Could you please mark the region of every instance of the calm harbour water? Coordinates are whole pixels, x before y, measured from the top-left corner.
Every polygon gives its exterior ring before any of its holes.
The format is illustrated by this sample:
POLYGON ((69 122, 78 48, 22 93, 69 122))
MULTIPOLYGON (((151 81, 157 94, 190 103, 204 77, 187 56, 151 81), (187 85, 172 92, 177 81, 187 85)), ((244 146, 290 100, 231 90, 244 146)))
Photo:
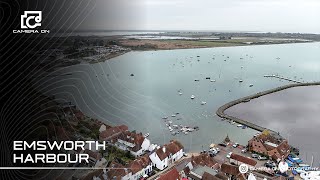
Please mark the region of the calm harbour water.
POLYGON ((184 145, 187 151, 197 151, 207 147, 212 142, 217 143, 221 142, 227 134, 233 141, 245 144, 257 132, 250 129, 241 129, 222 120, 214 114, 218 107, 232 100, 261 91, 290 83, 288 82, 262 77, 267 74, 274 74, 306 81, 320 80, 320 43, 307 43, 303 44, 268 45, 196 49, 171 50, 136 52, 130 52, 105 62, 93 64, 81 64, 59 69, 52 74, 73 73, 69 76, 58 76, 50 80, 50 84, 45 83, 46 79, 40 80, 36 86, 48 95, 54 95, 61 101, 70 101, 88 115, 99 119, 109 124, 127 124, 130 130, 136 130, 145 133, 149 132, 152 143, 163 144, 172 139, 179 139, 184 145), (172 136, 161 117, 169 116, 175 124, 194 126, 199 126, 200 130, 187 135, 181 134, 172 136), (174 119, 170 116, 176 112, 181 113, 174 119), (207 105, 200 105, 201 101, 206 101, 207 105), (216 82, 210 82, 206 77, 209 77, 216 82), (195 95, 195 99, 191 100, 190 95, 195 95), (178 89, 184 94, 179 96, 178 89), (195 79, 201 80, 196 83, 195 79), (248 86, 253 83, 253 87, 248 86), (239 83, 240 78, 243 82, 239 83), (183 118, 178 121, 179 117, 183 118))

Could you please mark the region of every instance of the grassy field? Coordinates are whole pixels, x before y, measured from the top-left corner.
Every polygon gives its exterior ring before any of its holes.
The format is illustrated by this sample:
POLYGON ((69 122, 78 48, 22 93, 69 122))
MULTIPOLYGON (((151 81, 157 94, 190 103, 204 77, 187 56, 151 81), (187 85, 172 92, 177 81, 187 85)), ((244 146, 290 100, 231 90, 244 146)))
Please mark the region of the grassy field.
POLYGON ((235 46, 244 45, 243 43, 234 41, 215 41, 197 40, 163 40, 169 42, 169 43, 180 44, 195 46, 198 46, 203 47, 201 46, 210 47, 220 47, 231 46, 235 46))
POLYGON ((271 44, 295 43, 301 43, 307 41, 302 41, 295 39, 268 38, 259 37, 239 37, 241 38, 223 39, 219 40, 201 39, 190 40, 186 39, 127 39, 119 40, 118 43, 121 46, 127 47, 136 50, 153 50, 160 49, 158 50, 165 49, 185 49, 194 48, 217 47, 240 46, 271 44))
POLYGON ((126 39, 128 40, 123 40, 119 41, 120 46, 128 47, 134 50, 142 50, 169 49, 182 49, 195 48, 216 47, 236 46, 245 45, 244 43, 223 41, 219 41, 199 40, 140 40, 126 39))

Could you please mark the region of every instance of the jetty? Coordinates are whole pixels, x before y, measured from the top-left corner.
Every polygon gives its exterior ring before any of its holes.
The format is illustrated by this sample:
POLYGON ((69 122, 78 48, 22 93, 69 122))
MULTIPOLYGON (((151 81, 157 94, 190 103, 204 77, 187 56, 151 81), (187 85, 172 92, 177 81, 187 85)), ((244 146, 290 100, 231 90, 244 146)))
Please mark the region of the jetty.
POLYGON ((223 106, 219 107, 216 113, 219 117, 241 124, 256 130, 262 132, 265 130, 267 130, 273 133, 274 134, 278 134, 280 137, 279 133, 269 129, 250 122, 250 121, 231 116, 227 114, 225 114, 225 110, 226 110, 231 107, 241 103, 249 102, 252 99, 254 99, 265 95, 274 93, 280 91, 290 88, 296 87, 307 86, 311 86, 320 85, 320 82, 316 82, 312 83, 300 83, 290 84, 282 86, 272 89, 264 91, 238 99, 225 104, 223 106))
POLYGON ((264 75, 264 77, 275 78, 288 81, 289 82, 299 83, 303 83, 303 82, 293 79, 287 78, 277 75, 264 75))

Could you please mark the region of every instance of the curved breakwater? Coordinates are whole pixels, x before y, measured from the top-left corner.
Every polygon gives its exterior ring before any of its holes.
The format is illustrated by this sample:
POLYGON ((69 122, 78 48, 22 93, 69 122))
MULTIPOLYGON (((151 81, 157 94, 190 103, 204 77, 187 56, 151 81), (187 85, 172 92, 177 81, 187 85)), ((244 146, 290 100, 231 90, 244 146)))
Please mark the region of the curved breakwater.
POLYGON ((265 95, 274 93, 280 91, 290 88, 294 87, 307 86, 311 86, 320 85, 320 82, 316 82, 312 83, 302 83, 290 84, 282 86, 272 89, 264 91, 248 96, 232 101, 223 105, 224 106, 219 107, 216 113, 219 117, 227 119, 246 126, 261 132, 267 129, 268 130, 274 133, 278 134, 278 132, 277 132, 250 122, 248 120, 242 119, 225 114, 225 110, 226 110, 231 107, 241 103, 249 102, 252 99, 254 99, 265 95))

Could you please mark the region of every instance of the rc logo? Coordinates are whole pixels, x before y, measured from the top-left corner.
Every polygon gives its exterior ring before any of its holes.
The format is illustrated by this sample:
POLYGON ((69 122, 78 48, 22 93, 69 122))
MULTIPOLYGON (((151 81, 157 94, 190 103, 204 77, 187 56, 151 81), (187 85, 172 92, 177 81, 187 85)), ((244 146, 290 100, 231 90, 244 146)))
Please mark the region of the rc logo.
POLYGON ((31 28, 31 29, 35 28, 39 26, 41 26, 42 16, 42 11, 24 11, 24 13, 25 14, 21 15, 21 27, 22 29, 31 28), (33 25, 29 23, 33 20, 34 21, 33 25))
POLYGON ((21 26, 22 30, 24 28, 30 28, 32 29, 38 27, 36 26, 41 26, 42 16, 42 11, 24 11, 24 13, 25 14, 21 15, 21 26), (34 25, 30 24, 31 19, 32 20, 34 21, 34 25))
POLYGON ((25 14, 21 15, 20 24, 21 22, 21 29, 19 30, 13 30, 13 33, 43 33, 43 34, 51 32, 48 30, 41 29, 39 30, 34 28, 39 27, 41 27, 42 17, 42 11, 24 11, 24 13, 25 14))

